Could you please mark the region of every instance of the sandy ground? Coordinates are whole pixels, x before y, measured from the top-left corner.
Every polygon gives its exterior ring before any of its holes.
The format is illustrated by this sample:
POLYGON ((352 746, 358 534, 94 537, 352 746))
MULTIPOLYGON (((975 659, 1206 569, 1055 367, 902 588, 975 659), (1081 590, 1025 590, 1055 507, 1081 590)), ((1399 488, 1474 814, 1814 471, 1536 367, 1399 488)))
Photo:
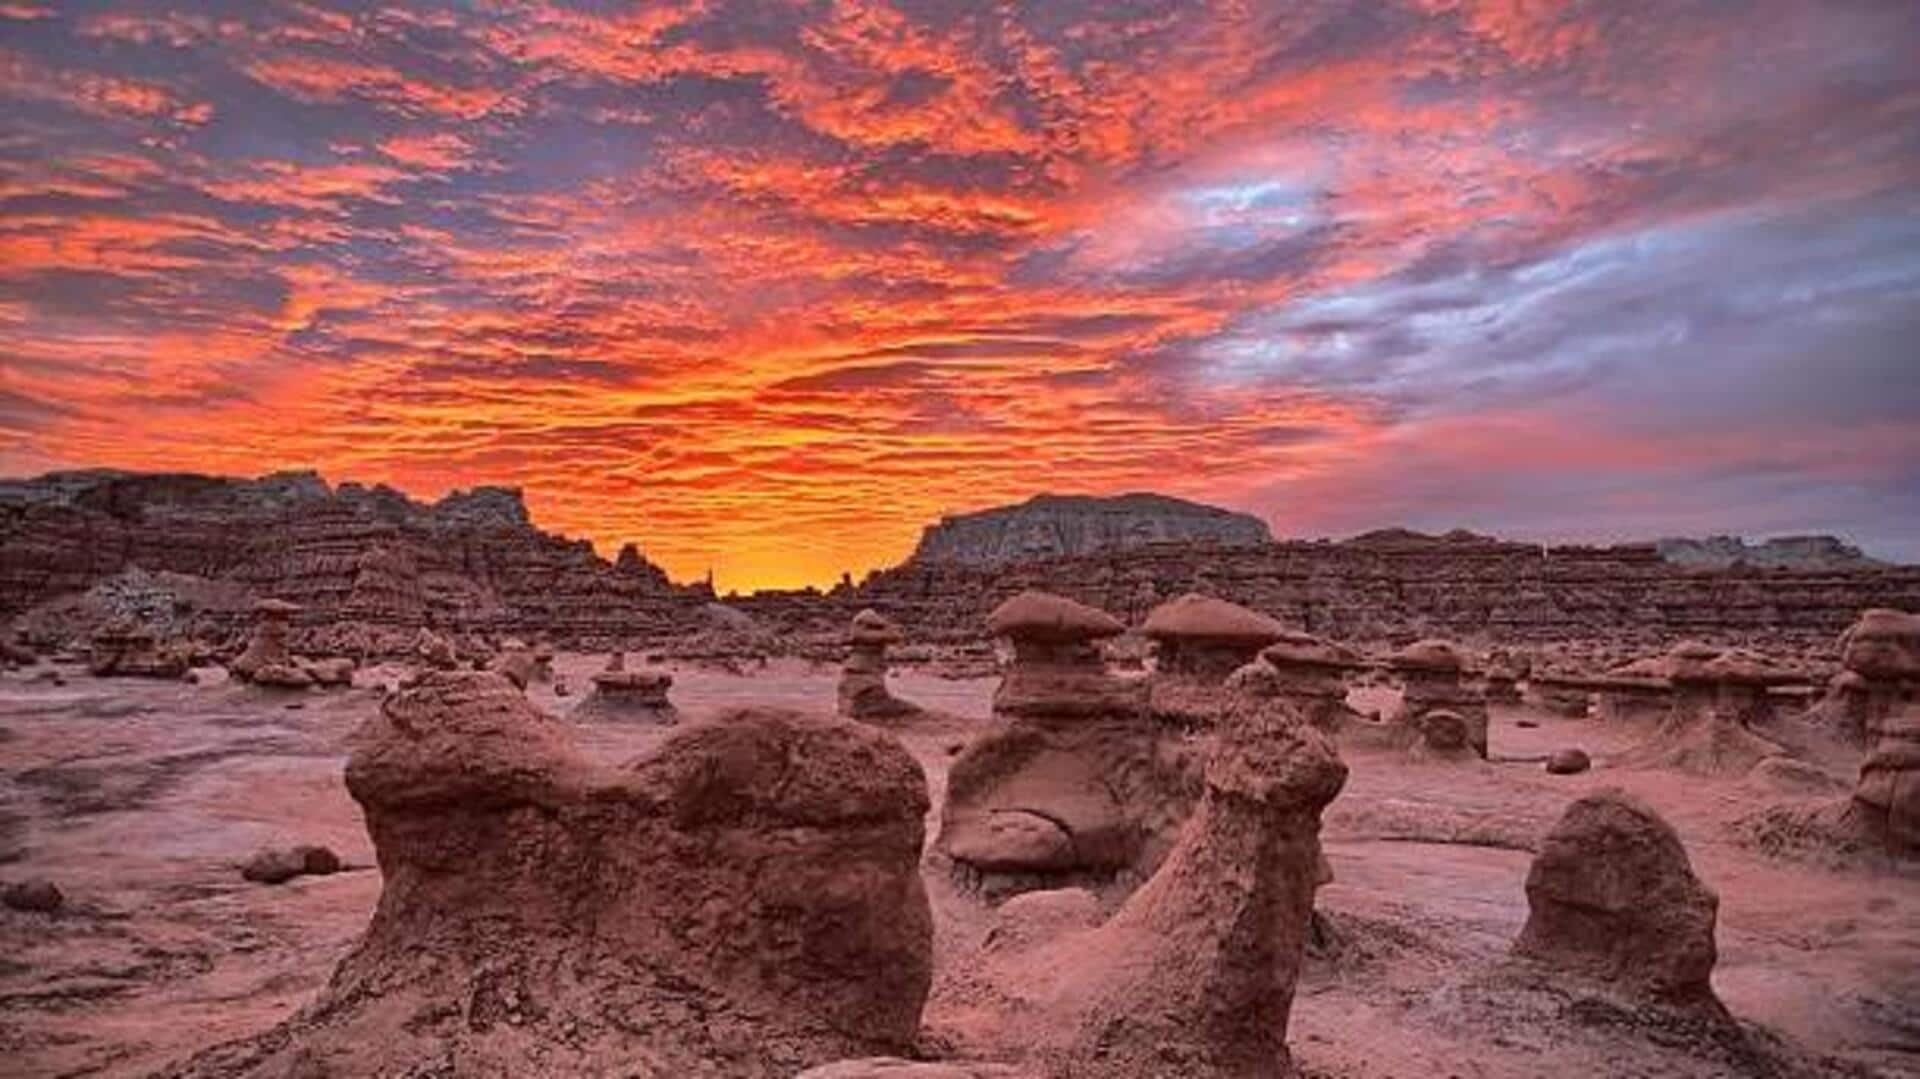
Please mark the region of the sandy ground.
MULTIPOLYGON (((1753 1066, 1695 1053, 1685 1038, 1598 1019, 1569 1027, 1565 1000, 1489 988, 1527 914, 1523 885, 1532 850, 1570 800, 1605 785, 1625 786, 1665 813, 1685 839, 1698 873, 1721 894, 1717 990, 1732 1012, 1764 1038, 1777 1034, 1849 1075, 1920 1076, 1920 876, 1769 860, 1732 842, 1726 825, 1744 813, 1788 797, 1738 780, 1711 781, 1603 766, 1644 732, 1510 708, 1495 710, 1492 763, 1427 764, 1349 753, 1350 783, 1326 815, 1326 847, 1337 879, 1320 894, 1328 935, 1303 974, 1290 1032, 1297 1059, 1310 1075, 1328 1078, 1751 1075, 1753 1066), (1538 759, 1569 744, 1583 747, 1603 763, 1587 775, 1547 776, 1538 759)), ((350 733, 377 705, 370 689, 280 697, 232 685, 98 680, 71 671, 66 685, 0 680, 0 881, 44 875, 67 892, 68 910, 55 918, 0 909, 0 1076, 137 1076, 201 1047, 270 1026, 311 997, 366 923, 380 886, 359 813, 340 781, 350 733), (237 867, 260 846, 324 842, 346 859, 350 871, 268 887, 243 882, 237 867)), ((960 1053, 988 1050, 980 1029, 980 949, 994 913, 955 888, 935 855, 926 870, 937 917, 937 978, 925 1023, 929 1048, 960 1053)), ((748 702, 831 709, 836 673, 779 664, 744 676, 678 669, 672 696, 688 720, 748 702)), ((948 681, 907 673, 892 679, 897 694, 956 718, 904 737, 926 768, 938 807, 951 755, 989 711, 991 680, 948 681)), ((597 723, 577 728, 584 751, 614 763, 648 750, 667 729, 597 723)), ((561 678, 580 689, 598 657, 562 656, 561 678)), ((537 686, 531 695, 561 713, 579 701, 537 686)), ((1357 692, 1361 708, 1390 705, 1391 691, 1357 692)))

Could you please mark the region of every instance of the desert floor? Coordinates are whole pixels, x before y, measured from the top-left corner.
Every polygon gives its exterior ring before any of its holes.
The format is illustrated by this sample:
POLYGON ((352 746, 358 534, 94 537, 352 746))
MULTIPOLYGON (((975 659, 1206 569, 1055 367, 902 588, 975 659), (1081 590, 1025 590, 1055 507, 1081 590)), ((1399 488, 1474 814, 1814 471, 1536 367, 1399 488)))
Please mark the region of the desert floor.
MULTIPOLYGON (((1514 708, 1495 709, 1492 762, 1415 764, 1382 755, 1345 754, 1353 774, 1326 816, 1324 838, 1336 879, 1319 894, 1325 931, 1300 982, 1289 1035, 1299 1065, 1322 1078, 1750 1075, 1761 1065, 1696 1045, 1689 1030, 1665 1030, 1551 993, 1517 993, 1505 977, 1507 949, 1527 917, 1524 883, 1532 851, 1571 799, 1606 785, 1624 786, 1658 808, 1682 834, 1699 875, 1721 895, 1716 988, 1730 1010, 1763 1042, 1777 1034, 1849 1075, 1920 1075, 1920 875, 1770 859, 1734 843, 1729 824, 1759 807, 1797 797, 1840 797, 1851 777, 1836 764, 1834 791, 1819 795, 1605 765, 1646 732, 1514 708), (1579 745, 1600 763, 1581 776, 1548 776, 1539 762, 1549 750, 1579 745)), ((202 685, 91 678, 71 671, 65 684, 0 680, 0 881, 44 875, 67 892, 67 911, 52 917, 0 909, 0 1076, 138 1076, 195 1050, 275 1024, 312 996, 367 922, 381 883, 359 813, 340 780, 351 732, 378 706, 373 689, 282 696, 224 683, 215 671, 202 685), (262 845, 323 842, 345 858, 350 871, 271 887, 242 881, 237 866, 262 845)), ((1010 975, 983 947, 996 915, 956 887, 935 853, 924 864, 937 915, 936 982, 923 1025, 930 1052, 992 1054, 1004 1000, 989 985, 1010 975)), ((779 663, 745 675, 676 669, 673 696, 687 722, 746 702, 830 710, 837 672, 779 663)), ((950 756, 988 712, 992 680, 947 681, 905 672, 892 678, 896 693, 954 718, 903 735, 927 770, 937 814, 950 756)), ((582 749, 612 763, 646 752, 672 728, 599 724, 576 727, 582 749)), ((561 656, 562 679, 583 688, 599 657, 561 656)), ((579 701, 536 685, 534 700, 560 713, 579 701)), ((1388 707, 1392 690, 1358 690, 1361 708, 1388 707)))

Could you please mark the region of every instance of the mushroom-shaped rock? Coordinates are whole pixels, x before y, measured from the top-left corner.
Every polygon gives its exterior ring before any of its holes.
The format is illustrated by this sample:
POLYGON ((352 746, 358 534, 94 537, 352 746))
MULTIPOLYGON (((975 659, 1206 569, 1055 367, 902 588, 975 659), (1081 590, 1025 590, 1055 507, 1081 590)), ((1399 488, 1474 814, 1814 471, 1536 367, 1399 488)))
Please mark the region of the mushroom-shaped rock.
POLYGON ((1784 748, 1749 728, 1763 707, 1754 700, 1779 673, 1761 659, 1745 653, 1729 653, 1690 641, 1675 646, 1668 654, 1666 668, 1673 689, 1669 711, 1649 740, 1618 758, 1621 765, 1649 767, 1667 767, 1701 776, 1742 776, 1760 760, 1785 753, 1784 748))
POLYGON ((1256 656, 1263 647, 1280 639, 1287 631, 1279 622, 1261 613, 1212 596, 1189 592, 1154 608, 1143 622, 1140 632, 1156 644, 1160 669, 1220 680, 1256 656))
POLYGON ((241 681, 277 688, 294 689, 305 688, 313 684, 313 679, 290 652, 288 637, 292 618, 303 610, 299 604, 268 597, 255 604, 255 624, 246 650, 228 666, 233 677, 241 681))
MULTIPOLYGON (((988 894, 1144 878, 1161 859, 1198 794, 1198 766, 1184 750, 1187 736, 1152 719, 1139 681, 1125 681, 1107 672, 1098 654, 1081 644, 1017 650, 995 695, 993 722, 968 744, 952 764, 937 849, 952 859, 959 880, 988 894)), ((1050 628, 1059 624, 1042 598, 1025 606, 1039 613, 1024 622, 1050 628)), ((1063 609, 1083 627, 1105 632, 1105 622, 1072 611, 1063 609)))
POLYGON ((866 726, 772 710, 744 710, 677 731, 649 756, 613 769, 577 752, 564 725, 542 713, 503 677, 488 672, 432 672, 385 700, 347 764, 347 787, 363 810, 383 875, 383 893, 366 932, 313 1005, 259 1037, 204 1052, 183 1068, 184 1076, 385 1075, 601 1075, 785 1077, 834 1060, 903 1053, 911 1047, 931 978, 931 916, 918 869, 927 793, 921 769, 892 737, 866 726))
POLYGON ((996 607, 988 616, 987 627, 992 636, 1007 638, 1016 644, 1027 643, 1076 645, 1120 634, 1125 628, 1118 620, 1105 612, 1059 595, 1029 589, 1013 596, 996 607))
POLYGON ((1322 865, 1319 841, 1320 813, 1342 787, 1347 771, 1325 735, 1278 710, 1247 707, 1228 714, 1205 767, 1205 792, 1163 865, 1104 925, 1039 952, 1035 965, 1063 971, 1036 1036, 1050 1075, 1245 1077, 1292 1075, 1285 1033, 1322 865))
POLYGON ((1260 649, 1285 633, 1284 627, 1265 615, 1214 597, 1190 592, 1158 606, 1148 616, 1139 632, 1154 644, 1156 666, 1148 685, 1148 709, 1158 721, 1181 729, 1204 730, 1212 726, 1227 703, 1226 679, 1235 671, 1258 657, 1260 649))
POLYGON ((1626 995, 1668 1005, 1693 1006, 1722 1011, 1709 983, 1716 956, 1717 896, 1698 879, 1677 834, 1653 809, 1624 791, 1609 787, 1574 802, 1546 839, 1529 872, 1526 887, 1530 915, 1514 950, 1569 975, 1603 983, 1626 995))
POLYGON ((1139 687, 1116 679, 1108 673, 1095 642, 1122 633, 1123 626, 1109 614, 1058 595, 1027 590, 1003 602, 988 617, 989 632, 1012 642, 1015 657, 994 697, 995 712, 1008 715, 1026 712, 1056 716, 1075 714, 1094 716, 1139 708, 1139 687))
POLYGON ((1415 737, 1424 738, 1420 717, 1430 710, 1443 710, 1455 713, 1465 720, 1469 729, 1468 743, 1477 755, 1483 758, 1488 754, 1488 714, 1485 699, 1472 687, 1463 682, 1464 659, 1457 648, 1444 640, 1428 639, 1415 642, 1394 653, 1388 664, 1399 674, 1403 689, 1401 704, 1388 720, 1389 726, 1415 732, 1415 737))
POLYGON ((849 632, 849 650, 837 689, 839 713, 849 718, 867 721, 903 721, 920 713, 917 707, 893 696, 886 683, 888 646, 902 640, 904 636, 895 624, 871 609, 865 609, 853 618, 849 632))
POLYGON ((1347 705, 1346 674, 1363 666, 1361 659, 1352 649, 1298 630, 1287 630, 1273 643, 1261 651, 1259 661, 1234 675, 1250 690, 1254 680, 1270 681, 1272 694, 1287 699, 1310 725, 1328 733, 1337 733, 1349 725, 1366 721, 1347 705), (1262 669, 1272 672, 1270 679, 1262 676, 1262 669))

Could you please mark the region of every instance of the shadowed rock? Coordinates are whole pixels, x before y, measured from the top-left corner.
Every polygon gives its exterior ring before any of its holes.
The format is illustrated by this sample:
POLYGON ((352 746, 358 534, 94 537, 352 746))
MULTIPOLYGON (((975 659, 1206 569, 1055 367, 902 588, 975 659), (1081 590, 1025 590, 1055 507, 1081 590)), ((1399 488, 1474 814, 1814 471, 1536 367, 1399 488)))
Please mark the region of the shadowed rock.
POLYGON ((919 767, 890 736, 859 725, 754 709, 678 732, 654 754, 617 769, 591 764, 573 749, 566 730, 495 673, 432 673, 386 700, 347 764, 347 786, 365 814, 385 883, 369 929, 314 1003, 270 1033, 204 1053, 175 1074, 209 1076, 515 1075, 782 1076, 831 1060, 901 1053, 913 1038, 930 981, 931 917, 918 869, 927 788, 919 767))
POLYGON ((1575 801, 1547 837, 1527 876, 1529 918, 1513 950, 1565 973, 1604 984, 1628 996, 1666 1004, 1722 1010, 1709 981, 1717 956, 1714 933, 1719 899, 1695 875, 1678 835, 1654 810, 1622 790, 1609 788, 1575 801))

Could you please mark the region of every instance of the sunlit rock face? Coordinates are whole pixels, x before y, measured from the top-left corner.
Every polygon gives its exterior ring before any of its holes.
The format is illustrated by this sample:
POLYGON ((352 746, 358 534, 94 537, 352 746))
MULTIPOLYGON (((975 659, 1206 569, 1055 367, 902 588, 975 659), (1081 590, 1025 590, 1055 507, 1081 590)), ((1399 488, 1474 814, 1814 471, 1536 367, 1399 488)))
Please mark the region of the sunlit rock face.
POLYGON ((1132 494, 1108 498, 1042 495, 1021 504, 946 518, 927 528, 913 557, 918 561, 993 566, 1039 559, 1127 550, 1154 543, 1193 542, 1227 546, 1256 546, 1272 540, 1268 526, 1257 517, 1154 494, 1132 494))
POLYGON ((1286 709, 1257 705, 1229 710, 1205 765, 1204 791, 1165 860, 1107 923, 1065 942, 1051 956, 1063 971, 1035 1055, 1057 1074, 1099 1076, 1283 1077, 1295 1074, 1285 1039, 1314 898, 1325 872, 1319 839, 1321 813, 1343 787, 1348 771, 1326 737, 1286 709))

